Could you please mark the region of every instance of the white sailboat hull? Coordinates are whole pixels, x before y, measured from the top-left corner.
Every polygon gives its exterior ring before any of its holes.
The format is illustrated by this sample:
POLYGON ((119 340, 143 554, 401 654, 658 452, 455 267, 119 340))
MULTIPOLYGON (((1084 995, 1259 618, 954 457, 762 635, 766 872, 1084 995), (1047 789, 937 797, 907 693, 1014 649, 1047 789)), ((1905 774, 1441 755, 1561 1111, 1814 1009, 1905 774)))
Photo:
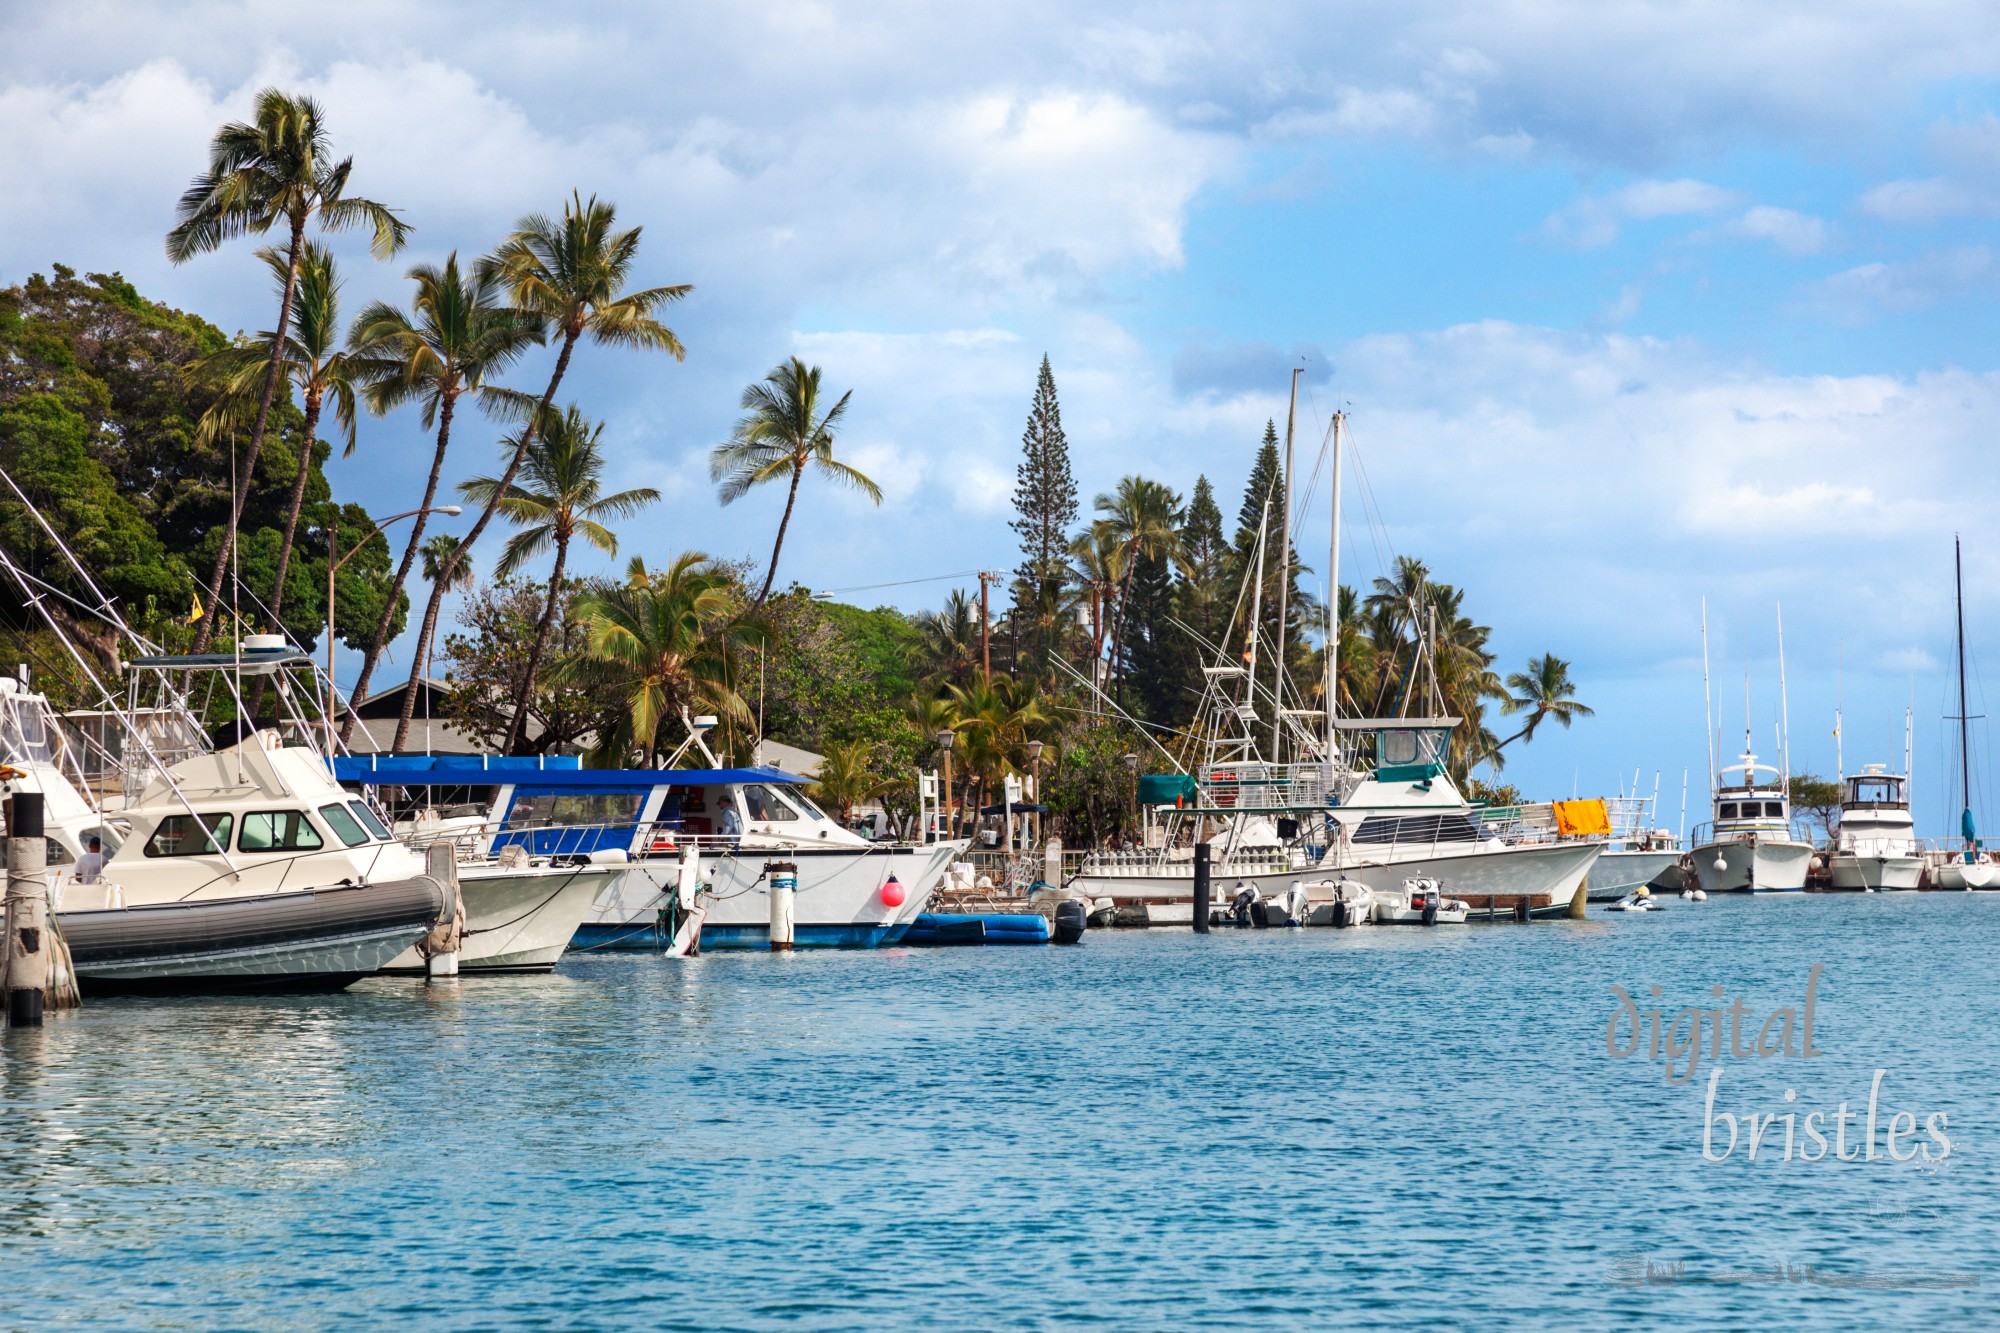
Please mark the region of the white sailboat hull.
POLYGON ((1713 842, 1696 847, 1692 857, 1700 888, 1707 893, 1803 891, 1813 850, 1810 844, 1786 840, 1760 839, 1754 843, 1745 841, 1713 842), (1724 863, 1717 869, 1718 858, 1724 863))

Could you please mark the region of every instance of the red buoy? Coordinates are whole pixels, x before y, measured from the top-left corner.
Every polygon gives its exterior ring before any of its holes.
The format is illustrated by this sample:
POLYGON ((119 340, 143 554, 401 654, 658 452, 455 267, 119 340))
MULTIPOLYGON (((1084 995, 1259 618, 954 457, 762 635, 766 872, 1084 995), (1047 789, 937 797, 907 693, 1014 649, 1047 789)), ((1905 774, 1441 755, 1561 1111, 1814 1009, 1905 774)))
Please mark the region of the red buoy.
POLYGON ((892 908, 901 906, 906 901, 906 891, 897 878, 892 875, 881 888, 880 896, 884 904, 892 908))

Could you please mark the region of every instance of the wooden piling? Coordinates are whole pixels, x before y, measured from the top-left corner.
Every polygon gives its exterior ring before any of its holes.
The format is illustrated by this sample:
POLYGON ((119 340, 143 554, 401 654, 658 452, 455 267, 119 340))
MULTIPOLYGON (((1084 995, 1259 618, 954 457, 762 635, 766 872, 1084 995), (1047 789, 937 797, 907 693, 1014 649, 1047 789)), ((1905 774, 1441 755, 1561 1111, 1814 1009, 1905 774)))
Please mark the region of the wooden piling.
POLYGON ((7 1021, 8 1027, 42 1027, 49 976, 50 953, 43 794, 22 791, 7 800, 7 859, 5 973, 7 1021))

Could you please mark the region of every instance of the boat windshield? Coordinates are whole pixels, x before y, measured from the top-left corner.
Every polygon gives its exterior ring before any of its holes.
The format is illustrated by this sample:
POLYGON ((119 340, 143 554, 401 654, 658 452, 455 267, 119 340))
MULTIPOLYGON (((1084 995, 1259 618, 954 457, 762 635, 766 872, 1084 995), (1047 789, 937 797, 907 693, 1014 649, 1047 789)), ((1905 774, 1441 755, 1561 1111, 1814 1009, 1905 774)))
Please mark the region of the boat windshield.
POLYGON ((1903 800, 1903 779, 1897 777, 1877 776, 1849 778, 1848 804, 1901 804, 1903 800))
POLYGON ((199 820, 193 815, 174 815, 163 818, 144 848, 145 856, 154 858, 219 854, 229 841, 233 820, 229 814, 201 816, 199 820))
POLYGON ((284 810, 245 813, 238 837, 238 850, 245 852, 299 851, 320 849, 324 845, 322 838, 303 811, 284 810))
POLYGON ((749 818, 752 822, 777 822, 796 821, 801 815, 770 788, 760 784, 745 784, 742 789, 749 818))

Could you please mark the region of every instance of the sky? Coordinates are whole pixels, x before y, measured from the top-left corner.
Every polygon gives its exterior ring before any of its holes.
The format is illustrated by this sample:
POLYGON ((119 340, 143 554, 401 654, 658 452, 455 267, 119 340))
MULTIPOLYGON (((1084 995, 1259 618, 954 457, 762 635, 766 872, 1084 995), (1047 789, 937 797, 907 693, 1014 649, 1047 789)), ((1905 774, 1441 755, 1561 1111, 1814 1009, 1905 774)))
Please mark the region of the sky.
MULTIPOLYGON (((1793 770, 1833 771, 1837 708, 1844 762, 1901 765, 1910 710, 1920 827, 1944 831, 1953 691, 1952 539, 1963 533, 1973 713, 1984 713, 1984 663, 2000 664, 1994 434, 2000 395, 2000 12, 1977 2, 1416 0, 1399 5, 740 3, 731 6, 191 2, 169 7, 78 0, 0 10, 0 283, 61 263, 125 277, 231 331, 269 327, 272 303, 248 243, 171 267, 161 241, 212 132, 271 84, 319 97, 359 193, 395 206, 416 229, 406 255, 376 264, 359 237, 335 238, 349 304, 406 297, 409 264, 484 252, 521 216, 594 192, 645 231, 636 280, 696 288, 670 315, 688 358, 584 348, 563 391, 607 427, 616 484, 657 486, 666 499, 586 573, 691 549, 764 562, 783 495, 718 505, 705 457, 730 431, 743 387, 797 354, 854 397, 839 450, 883 485, 883 506, 807 481, 778 578, 914 611, 1020 558, 1006 519, 1038 362, 1051 358, 1083 503, 1135 472, 1187 491, 1206 474, 1232 520, 1265 420, 1285 423, 1289 369, 1300 365, 1300 491, 1336 408, 1348 412, 1340 578, 1364 587, 1400 552, 1462 589, 1509 673, 1544 651, 1564 657, 1593 716, 1510 748, 1505 777, 1540 797, 1661 790, 1661 824, 1702 818, 1708 761, 1702 710, 1703 612, 1724 756, 1739 752, 1745 723, 1767 761, 1783 714, 1793 770)), ((384 512, 415 503, 432 445, 407 412, 363 423, 358 455, 331 468, 339 493, 384 512)), ((1329 519, 1324 475, 1297 521, 1308 587, 1324 580, 1329 519)), ((455 479, 491 470, 496 428, 462 426, 446 470, 455 479)), ((1993 778, 1981 720, 1974 782, 1993 778)), ((521 385, 545 383, 547 359, 522 363, 521 385)), ((1974 798, 1990 827, 2000 794, 1974 798)))

